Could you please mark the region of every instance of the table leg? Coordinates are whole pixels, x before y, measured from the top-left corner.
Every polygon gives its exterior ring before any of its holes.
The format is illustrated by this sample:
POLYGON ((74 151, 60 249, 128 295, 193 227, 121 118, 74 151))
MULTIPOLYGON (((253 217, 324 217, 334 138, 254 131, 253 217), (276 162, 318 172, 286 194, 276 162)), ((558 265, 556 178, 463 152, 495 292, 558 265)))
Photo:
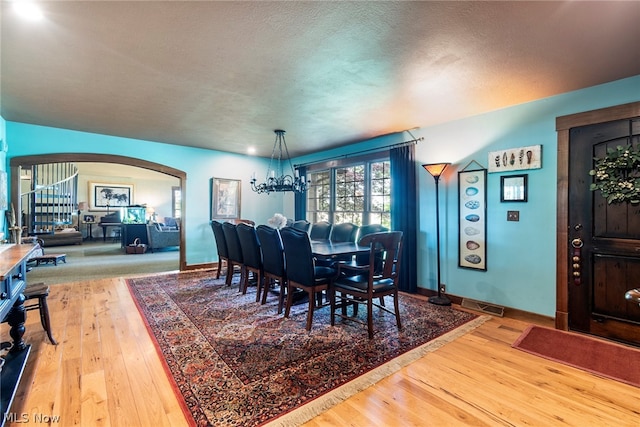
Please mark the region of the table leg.
POLYGON ((10 331, 10 335, 13 340, 13 345, 10 352, 16 352, 24 350, 26 348, 26 344, 23 339, 25 331, 26 312, 24 306, 25 298, 23 294, 21 293, 16 300, 12 308, 7 316, 8 324, 11 326, 10 331))

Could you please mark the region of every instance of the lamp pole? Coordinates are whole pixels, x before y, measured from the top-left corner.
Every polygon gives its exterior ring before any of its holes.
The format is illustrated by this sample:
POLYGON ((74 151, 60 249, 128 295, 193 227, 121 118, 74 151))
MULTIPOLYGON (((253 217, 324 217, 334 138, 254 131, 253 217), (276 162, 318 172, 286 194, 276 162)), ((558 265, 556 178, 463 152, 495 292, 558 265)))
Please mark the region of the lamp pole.
POLYGON ((445 295, 442 292, 440 265, 440 231, 439 208, 439 181, 440 177, 446 168, 450 163, 440 163, 438 164, 427 164, 422 166, 434 177, 435 182, 436 202, 436 236, 437 258, 437 296, 433 296, 428 299, 430 303, 443 306, 447 306, 451 305, 451 300, 445 295))

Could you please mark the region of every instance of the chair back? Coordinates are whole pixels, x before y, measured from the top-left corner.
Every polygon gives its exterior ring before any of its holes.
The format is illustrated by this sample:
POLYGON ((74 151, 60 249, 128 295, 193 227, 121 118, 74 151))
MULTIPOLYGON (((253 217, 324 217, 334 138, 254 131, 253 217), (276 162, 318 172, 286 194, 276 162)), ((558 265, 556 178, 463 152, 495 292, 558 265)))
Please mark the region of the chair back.
POLYGON ((292 228, 302 231, 306 232, 310 232, 309 231, 311 225, 308 221, 304 220, 298 220, 293 222, 292 228))
POLYGON ((263 268, 265 272, 277 277, 284 277, 285 275, 284 248, 278 230, 266 225, 259 225, 256 229, 262 252, 263 268))
MULTIPOLYGON (((367 224, 369 225, 364 225, 360 227, 359 232, 359 244, 362 240, 361 239, 365 236, 373 233, 386 232, 390 230, 386 227, 385 227, 380 224, 367 224)), ((359 254, 355 257, 357 265, 364 265, 368 264, 369 260, 369 254, 359 254)), ((378 256, 378 260, 382 257, 378 256)))
POLYGON ((330 240, 335 243, 346 242, 355 242, 359 227, 352 223, 343 223, 334 225, 331 234, 330 240))
POLYGON ((386 232, 390 230, 386 227, 385 227, 380 224, 368 224, 360 227, 359 232, 359 238, 361 238, 369 234, 381 232, 386 232))
POLYGON ((326 221, 322 221, 315 223, 311 226, 310 237, 311 240, 329 240, 330 235, 332 230, 332 224, 326 221))
POLYGON ((360 239, 360 244, 365 245, 370 245, 369 260, 369 265, 373 265, 377 267, 369 269, 369 279, 371 284, 373 279, 377 280, 392 279, 397 286, 398 277, 400 270, 400 265, 402 252, 403 234, 400 230, 391 232, 382 232, 369 234, 360 239))
POLYGON ((313 286, 315 275, 313 258, 310 240, 308 233, 291 227, 285 227, 280 232, 284 249, 287 280, 307 286, 313 286))
POLYGON ((245 266, 257 269, 261 269, 263 264, 260 242, 255 228, 247 223, 240 223, 236 226, 236 230, 240 244, 243 257, 243 262, 245 266))
POLYGON ((242 251, 240 242, 238 236, 237 232, 236 225, 226 222, 222 224, 222 227, 227 245, 229 259, 235 262, 242 264, 244 263, 242 251))
POLYGON ((219 258, 228 258, 228 252, 227 245, 222 225, 223 224, 215 220, 210 222, 211 228, 212 228, 219 258))

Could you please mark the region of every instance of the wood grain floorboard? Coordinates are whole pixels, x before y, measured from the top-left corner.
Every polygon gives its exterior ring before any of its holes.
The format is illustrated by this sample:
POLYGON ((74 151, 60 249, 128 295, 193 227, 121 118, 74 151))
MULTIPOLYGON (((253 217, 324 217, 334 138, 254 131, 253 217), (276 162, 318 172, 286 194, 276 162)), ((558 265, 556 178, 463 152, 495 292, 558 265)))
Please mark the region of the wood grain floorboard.
MULTIPOLYGON (((511 345, 530 323, 527 319, 493 317, 477 329, 431 353, 305 423, 305 427, 350 426, 634 426, 640 425, 640 389, 513 349, 511 345)), ((32 345, 32 353, 12 409, 18 415, 26 414, 28 421, 18 425, 42 425, 36 418, 43 416, 59 417, 59 421, 48 424, 63 426, 183 426, 187 423, 155 347, 137 310, 123 279, 101 279, 93 281, 52 285, 49 300, 54 336, 60 345, 50 345, 42 329, 36 312, 28 312, 26 340, 32 345)), ((0 328, 3 337, 8 337, 8 325, 2 324, 0 328)))

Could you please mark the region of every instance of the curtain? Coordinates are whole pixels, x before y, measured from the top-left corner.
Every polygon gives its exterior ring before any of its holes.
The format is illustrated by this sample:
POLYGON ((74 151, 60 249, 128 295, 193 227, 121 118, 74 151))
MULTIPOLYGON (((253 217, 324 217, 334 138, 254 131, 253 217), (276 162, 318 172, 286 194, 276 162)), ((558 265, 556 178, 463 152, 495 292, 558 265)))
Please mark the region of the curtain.
POLYGON ((399 290, 411 293, 417 293, 417 183, 415 163, 415 144, 409 144, 390 150, 391 180, 391 193, 392 231, 403 231, 403 248, 399 281, 399 290))
MULTIPOLYGON (((301 220, 306 219, 306 192, 300 193, 295 192, 295 196, 294 204, 295 210, 294 212, 295 220, 301 220)), ((301 166, 297 169, 300 177, 304 177, 305 182, 308 178, 306 174, 306 167, 301 166)))

